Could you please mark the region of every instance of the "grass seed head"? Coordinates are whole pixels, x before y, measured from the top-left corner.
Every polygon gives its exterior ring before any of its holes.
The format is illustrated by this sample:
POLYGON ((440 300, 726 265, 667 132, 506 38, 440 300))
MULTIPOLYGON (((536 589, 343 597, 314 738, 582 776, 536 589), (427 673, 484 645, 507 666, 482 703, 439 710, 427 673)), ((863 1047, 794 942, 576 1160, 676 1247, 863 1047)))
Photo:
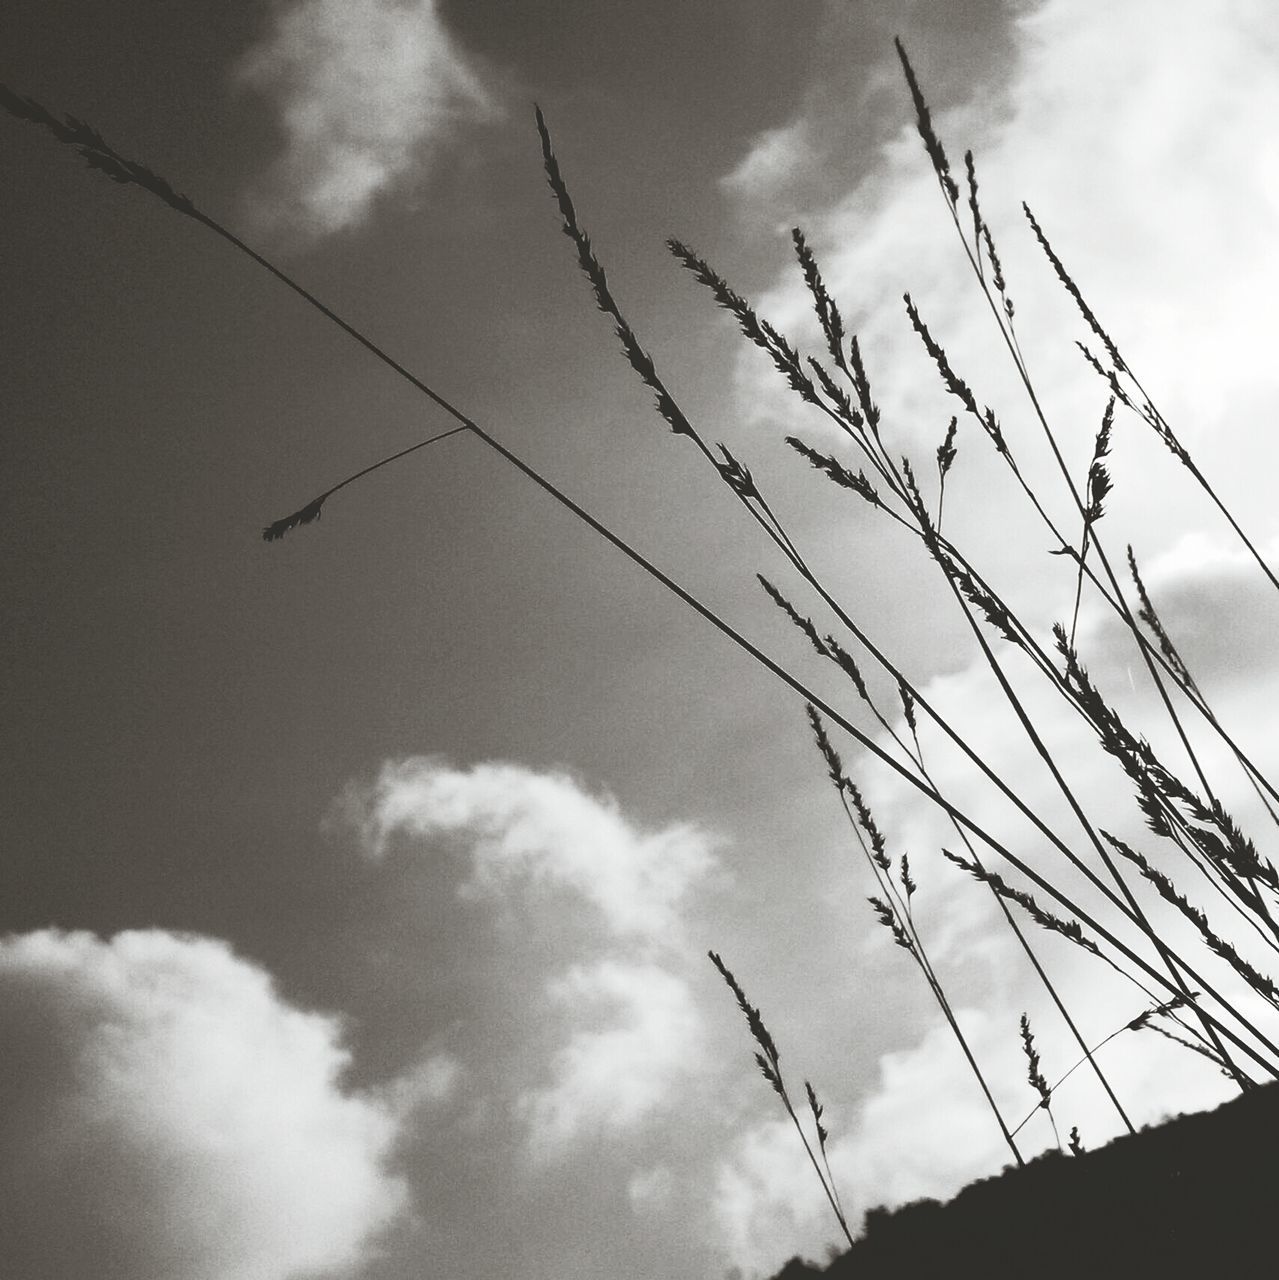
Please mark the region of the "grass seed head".
POLYGON ((931 114, 901 39, 896 37, 894 42, 912 98, 916 113, 917 128, 940 184, 951 206, 955 207, 959 198, 959 189, 952 176, 948 159, 931 121, 931 114))

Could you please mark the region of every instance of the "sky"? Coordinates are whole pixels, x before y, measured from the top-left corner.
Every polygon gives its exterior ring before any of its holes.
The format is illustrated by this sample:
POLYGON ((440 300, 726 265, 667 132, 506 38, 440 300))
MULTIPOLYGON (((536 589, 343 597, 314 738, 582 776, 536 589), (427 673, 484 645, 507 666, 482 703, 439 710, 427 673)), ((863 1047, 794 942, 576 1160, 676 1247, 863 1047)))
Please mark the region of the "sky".
MULTIPOLYGON (((795 1253, 823 1259, 839 1231, 707 950, 720 952, 773 1032, 791 1088, 809 1078, 825 1105, 832 1169, 851 1218, 998 1172, 1010 1155, 924 982, 864 901, 875 889, 808 732, 802 700, 474 437, 452 436, 334 495, 320 520, 268 545, 260 530, 357 469, 454 423, 231 246, 136 188, 113 186, 36 128, 0 118, 5 316, 0 808, 0 1272, 40 1280, 339 1280, 767 1277, 795 1253)), ((824 348, 789 238, 800 224, 864 354, 887 435, 934 493, 934 455, 954 408, 903 312, 907 289, 1039 484, 1051 463, 938 193, 891 41, 905 41, 954 165, 972 147, 1027 359, 1076 477, 1085 474, 1106 393, 1073 344, 1090 336, 1021 217, 1026 199, 1180 437, 1259 548, 1279 562, 1279 518, 1272 500, 1279 276, 1279 16, 1266 0, 868 0, 675 4, 294 0, 221 5, 13 0, 0 19, 0 82, 92 125, 285 270, 882 742, 888 735, 759 592, 756 572, 778 582, 806 613, 818 605, 694 450, 657 417, 582 280, 543 176, 532 104, 544 110, 564 175, 622 308, 692 423, 747 464, 791 534, 858 622, 1054 829, 1078 838, 927 559, 885 519, 824 481, 783 442, 844 447, 663 247, 672 234, 692 245, 807 354, 824 348)), ((1115 421, 1106 530, 1112 548, 1132 542, 1158 609, 1223 723, 1273 777, 1276 597, 1207 498, 1136 417, 1115 421)), ((1017 1026, 1027 1011, 1052 1080, 1079 1054, 988 898, 939 856, 955 833, 911 788, 836 733, 895 858, 910 852, 916 920, 1002 1110, 1017 1119, 1034 1108, 1017 1026)), ((1071 612, 1075 579, 970 420, 946 485, 946 530, 1041 635, 1071 612)), ((1233 1091, 1216 1067, 1150 1034, 1125 1033, 1100 1058, 1135 1124, 1217 1104, 1233 1091)), ((1116 767, 1044 687, 1011 664, 1046 739, 1110 830, 1140 841, 1143 825, 1116 767)), ((1077 644, 1096 681, 1170 759, 1181 759, 1124 634, 1086 595, 1077 644)), ((1150 1003, 1090 957, 1051 937, 1036 941, 1091 1044, 1150 1003)), ((1046 869, 1053 856, 927 724, 920 735, 940 789, 1046 869)), ((1058 1123, 1099 1147, 1121 1128, 1095 1081, 1079 1070, 1053 1099, 1058 1123)), ((1215 788, 1269 857, 1275 834, 1224 751, 1206 752, 1215 788)), ((1027 1155, 1054 1142, 1042 1113, 1021 1134, 1027 1155)), ((900 726, 893 684, 867 667, 872 690, 900 726)))

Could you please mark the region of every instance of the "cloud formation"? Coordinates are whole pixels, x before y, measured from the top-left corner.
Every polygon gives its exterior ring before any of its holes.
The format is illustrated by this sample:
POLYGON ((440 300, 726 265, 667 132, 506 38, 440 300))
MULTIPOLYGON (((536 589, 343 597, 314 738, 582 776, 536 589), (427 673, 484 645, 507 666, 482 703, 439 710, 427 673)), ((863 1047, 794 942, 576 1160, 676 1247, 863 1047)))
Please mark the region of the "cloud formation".
POLYGON ((340 1080, 350 1061, 333 1018, 294 1009, 279 997, 268 975, 217 941, 154 930, 122 933, 106 941, 90 934, 46 930, 0 940, 0 1245, 0 1272, 27 1280, 59 1280, 72 1275, 182 1277, 186 1280, 275 1280, 357 1266, 403 1205, 403 1186, 384 1167, 396 1132, 389 1110, 345 1090, 340 1080))
POLYGON ((711 836, 686 823, 647 831, 624 814, 611 797, 593 795, 566 774, 539 772, 513 763, 485 762, 463 770, 432 756, 385 762, 372 784, 350 786, 336 809, 339 821, 354 827, 366 857, 403 867, 440 853, 458 867, 452 883, 459 898, 519 925, 497 945, 527 948, 502 968, 502 991, 480 994, 471 1057, 483 1061, 488 1086, 524 1127, 526 1151, 538 1165, 561 1159, 583 1143, 635 1134, 670 1108, 681 1086, 706 1068, 702 1021, 686 974, 701 961, 686 943, 685 916, 692 895, 717 866, 711 836), (485 1015, 502 1021, 501 1052, 493 1028, 481 1025, 485 1015))
POLYGON ((754 212, 769 211, 775 216, 779 201, 786 199, 787 188, 799 173, 816 159, 810 139, 811 125, 802 117, 787 125, 765 130, 756 137, 747 153, 734 169, 720 179, 721 188, 740 202, 748 202, 754 212))
POLYGON ((658 1112, 669 1111, 677 1098, 672 1087, 700 1064, 703 1038, 700 1014, 687 983, 660 966, 606 961, 592 967, 575 966, 549 983, 548 992, 553 1005, 582 1019, 583 1011, 605 1010, 604 1026, 577 1026, 551 1063, 553 1079, 549 1085, 523 1093, 519 1105, 530 1126, 534 1153, 545 1158, 563 1151, 583 1134, 617 1136, 635 1128, 658 1112))
POLYGON ((466 849, 471 871, 459 892, 474 899, 496 899, 520 885, 532 892, 568 893, 594 906, 608 930, 621 938, 678 943, 680 910, 685 894, 715 866, 712 838, 686 823, 655 831, 644 831, 625 818, 612 798, 592 796, 565 774, 537 772, 519 765, 490 762, 463 771, 426 756, 385 763, 372 787, 349 789, 344 802, 345 817, 356 825, 368 856, 384 857, 397 833, 427 840, 450 838, 466 849))
POLYGON ((447 31, 435 0, 296 0, 276 7, 271 33, 245 55, 237 70, 237 80, 275 101, 286 146, 254 198, 258 214, 267 225, 319 237, 362 224, 379 196, 408 186, 426 176, 437 151, 462 124, 489 118, 495 108, 480 76, 447 31))
MULTIPOLYGON (((1095 308, 1205 471, 1223 484, 1246 527, 1263 539, 1276 533, 1274 511, 1255 486, 1230 481, 1276 460, 1272 439, 1251 426, 1275 404, 1277 383, 1264 345, 1278 318, 1279 250, 1270 232, 1279 203, 1279 143, 1254 125, 1279 110, 1279 86, 1268 70, 1279 53, 1279 37, 1264 0, 1143 0, 1103 9, 1075 0, 1043 0, 1013 19, 1013 70, 1006 83, 933 114, 960 177, 964 148, 973 147, 983 190, 983 212, 993 229, 1017 308, 1019 337, 1046 408, 1081 471, 1105 395, 1073 346, 1074 337, 1092 339, 1034 242, 1020 207, 1027 199, 1095 308)), ((829 287, 862 340, 871 380, 893 439, 919 453, 936 446, 956 402, 945 394, 902 309, 907 289, 981 401, 994 405, 1033 482, 1045 464, 1040 443, 1023 427, 1027 406, 950 226, 912 120, 909 98, 899 80, 879 104, 894 122, 866 174, 836 200, 800 213, 829 287)), ((1148 501, 1162 487, 1194 492, 1145 427, 1122 415, 1116 434, 1114 519, 1142 507, 1138 552, 1154 555, 1192 519, 1223 541, 1230 536, 1207 505, 1148 501)), ((761 302, 761 312, 814 351, 823 347, 799 273, 790 264, 761 302)), ((1018 504, 979 430, 960 416, 959 465, 949 484, 962 505, 964 487, 989 484, 1018 504)), ((742 401, 765 421, 795 404, 762 359, 742 359, 742 401)), ((833 142, 811 132, 809 170, 819 170, 833 142)), ((771 149, 767 136, 738 173, 766 164, 771 149)), ((920 48, 916 68, 928 93, 931 67, 920 48)), ((985 519, 988 505, 967 518, 985 519)))

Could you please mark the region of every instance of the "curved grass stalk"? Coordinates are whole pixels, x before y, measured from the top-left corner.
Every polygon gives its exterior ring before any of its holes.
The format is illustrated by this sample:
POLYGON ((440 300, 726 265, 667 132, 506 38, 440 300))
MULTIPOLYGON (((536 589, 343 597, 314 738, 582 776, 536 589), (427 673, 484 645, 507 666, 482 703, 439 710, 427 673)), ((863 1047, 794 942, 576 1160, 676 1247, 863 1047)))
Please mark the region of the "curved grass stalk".
POLYGON ((755 1060, 763 1076, 780 1099, 803 1145, 808 1158, 819 1180, 846 1239, 851 1247, 853 1240, 832 1178, 828 1177, 829 1165, 825 1158, 825 1130, 821 1123, 821 1112, 810 1084, 805 1083, 826 1171, 819 1164, 793 1106, 780 1067, 780 1054, 758 1008, 750 1004, 742 987, 717 953, 708 951, 709 958, 734 995, 758 1047, 755 1060))
MULTIPOLYGON (((1152 1023, 1153 1018, 1169 1014, 1179 1006, 1179 1002, 1175 999, 1148 1008, 1131 1020, 1107 1035, 1092 1048, 1089 1056, 1095 1054, 1116 1038, 1128 1031, 1137 1031, 1147 1027, 1154 1030, 1161 1030, 1152 1023)), ((1055 1094, 1060 1087, 1089 1057, 1078 1059, 1055 1083, 1046 1087, 1049 1095, 1055 1094)), ((1042 1106, 1042 1101, 1026 1115, 1013 1131, 1014 1137, 1035 1116, 1042 1106)), ((1225 1073, 1226 1067, 1209 1052, 1210 1059, 1225 1073)), ((1206 1052, 1202 1046, 1190 1044, 1186 1046, 1202 1054, 1206 1052)), ((1186 1043, 1178 1037, 1173 1036, 1178 1043, 1186 1043)))
POLYGON ((973 1074, 1007 1144, 1020 1168, 1025 1163, 966 1037, 963 1032, 914 922, 909 901, 915 889, 903 854, 901 870, 905 898, 893 882, 891 860, 886 852, 885 840, 859 790, 847 775, 815 708, 810 704, 807 709, 811 729, 856 840, 884 897, 868 898, 882 924, 891 931, 895 944, 907 951, 922 973, 973 1074))

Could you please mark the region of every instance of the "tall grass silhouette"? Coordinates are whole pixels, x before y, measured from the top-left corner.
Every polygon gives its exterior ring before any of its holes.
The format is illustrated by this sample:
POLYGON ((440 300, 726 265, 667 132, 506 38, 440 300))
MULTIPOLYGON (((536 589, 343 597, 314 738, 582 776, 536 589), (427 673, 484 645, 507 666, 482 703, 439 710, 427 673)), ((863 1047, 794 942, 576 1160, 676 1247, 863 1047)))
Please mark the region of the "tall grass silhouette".
MULTIPOLYGON (((0 85, 0 107, 46 132, 108 178, 156 197, 253 260, 459 424, 362 468, 262 530, 272 543, 318 518, 330 498, 359 479, 447 436, 469 435, 514 467, 791 689, 804 708, 815 749, 869 872, 871 913, 919 973, 951 1032, 1015 1162, 1023 1163, 1016 1137, 1041 1109, 1051 1118, 1061 1084, 1086 1065, 1129 1133, 1133 1122, 1105 1070, 1103 1049, 1122 1035, 1152 1030, 1209 1061, 1244 1091, 1279 1075, 1279 987, 1267 971, 1279 950, 1279 873, 1227 810, 1211 784, 1204 758, 1209 748, 1233 761, 1277 826, 1279 793, 1218 717, 1156 611, 1131 545, 1115 555, 1106 535, 1110 440, 1119 414, 1137 418, 1169 449, 1277 591, 1279 580, 1156 405, 1028 206, 1027 227, 1094 337, 1081 347, 1081 376, 1099 378, 1106 394, 1085 475, 1073 476, 1022 353, 1015 306, 982 201, 972 152, 957 177, 903 44, 896 46, 920 141, 977 293, 1055 466, 1056 493, 1042 492, 979 387, 955 367, 942 340, 909 293, 903 311, 955 410, 926 469, 894 451, 857 335, 850 331, 802 229, 793 231, 794 254, 826 349, 820 356, 802 352, 695 250, 675 238, 667 243, 673 256, 764 356, 816 425, 834 430, 840 448, 795 433, 785 441, 821 478, 906 534, 967 629, 973 653, 1008 706, 1029 754, 1041 761, 1069 821, 1049 817, 971 744, 971 728, 952 722, 816 572, 751 469, 687 415, 622 309, 580 216, 540 109, 534 120, 554 206, 595 305, 610 323, 624 359, 652 395, 657 414, 691 460, 728 489, 775 562, 759 578, 765 608, 776 609, 843 682, 843 698, 823 697, 796 673, 794 660, 770 655, 440 393, 153 171, 117 152, 90 126, 0 85), (957 847, 938 850, 986 891, 1080 1052, 1075 1064, 1049 1084, 1027 1015, 1017 1028, 1037 1102, 1020 1124, 1011 1123, 961 1026, 916 908, 919 868, 893 849, 836 744, 840 733, 946 818, 957 847), (1010 499, 1043 528, 1070 582, 1071 616, 1051 622, 1022 616, 945 529, 945 497, 965 419, 1008 470, 1010 499), (1125 780, 1150 839, 1143 849, 1107 829, 1092 797, 1079 794, 1047 743, 1045 713, 1033 711, 1008 656, 1051 693, 1051 705, 1081 722, 1125 780), (1076 643, 1084 601, 1114 617, 1182 756, 1174 766, 1154 752, 1150 726, 1133 727, 1090 674, 1076 643), (1136 1015, 1095 1043, 1088 1042, 1039 948, 1041 934, 1053 934, 1132 985, 1140 1000, 1136 1015), (971 815, 967 796, 948 794, 924 749, 935 736, 1025 821, 1055 861, 1049 871, 971 815), (1175 930, 1151 917, 1169 909, 1181 923, 1175 930), (893 706, 871 691, 884 683, 897 694, 893 706)), ((846 1238, 853 1239, 828 1158, 824 1111, 806 1080, 807 1115, 784 1083, 777 1046, 724 958, 709 955, 746 1019, 761 1073, 783 1105, 846 1238)), ((1078 1128, 1070 1129, 1069 1150, 1084 1150, 1078 1128)))

